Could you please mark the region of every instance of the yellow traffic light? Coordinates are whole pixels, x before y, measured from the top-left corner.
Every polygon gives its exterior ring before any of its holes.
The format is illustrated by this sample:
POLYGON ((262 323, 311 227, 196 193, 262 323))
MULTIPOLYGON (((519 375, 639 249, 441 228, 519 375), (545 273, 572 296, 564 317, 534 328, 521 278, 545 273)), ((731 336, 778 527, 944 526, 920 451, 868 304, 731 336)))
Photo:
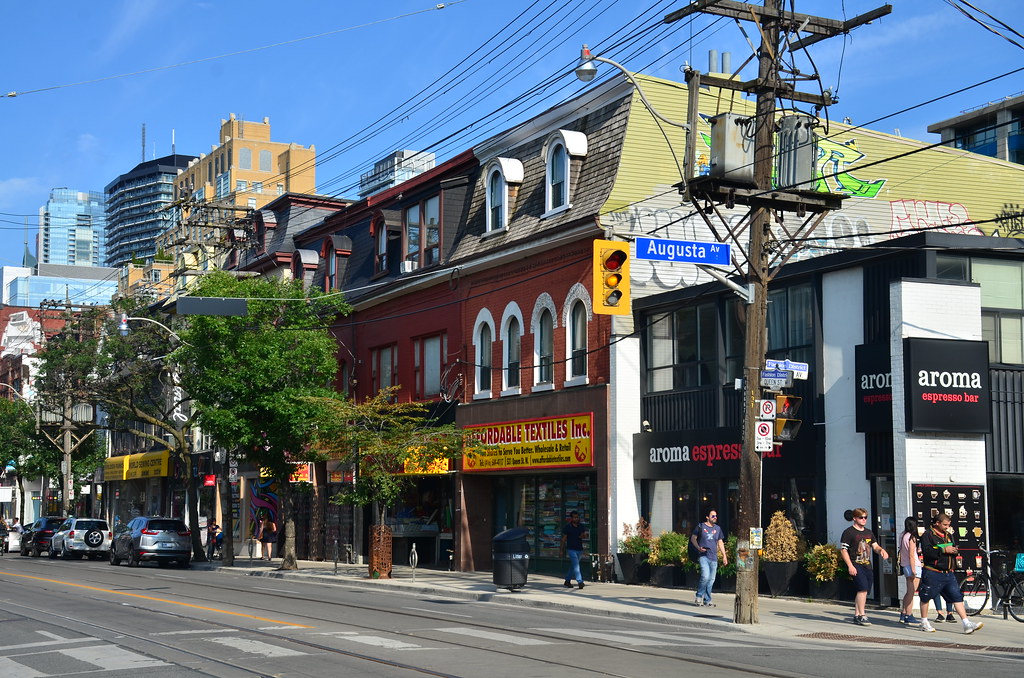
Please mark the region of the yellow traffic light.
POLYGON ((594 294, 594 312, 600 314, 617 314, 622 315, 630 313, 629 244, 621 241, 595 240, 593 248, 594 294))

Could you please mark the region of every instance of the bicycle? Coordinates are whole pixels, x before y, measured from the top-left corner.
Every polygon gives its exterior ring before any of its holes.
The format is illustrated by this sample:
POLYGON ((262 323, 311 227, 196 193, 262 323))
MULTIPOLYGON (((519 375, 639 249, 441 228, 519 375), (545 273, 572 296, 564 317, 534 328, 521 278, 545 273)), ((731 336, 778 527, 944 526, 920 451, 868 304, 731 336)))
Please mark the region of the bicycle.
POLYGON ((981 552, 985 554, 987 563, 985 569, 969 570, 961 583, 961 590, 963 594, 966 613, 971 616, 979 614, 986 606, 991 595, 994 601, 993 608, 1001 607, 1005 619, 1007 611, 1016 621, 1024 623, 1024 574, 1007 570, 1007 562, 1011 555, 1008 551, 996 550, 988 551, 980 547, 981 552), (991 557, 1002 557, 997 578, 993 579, 991 572, 991 557))

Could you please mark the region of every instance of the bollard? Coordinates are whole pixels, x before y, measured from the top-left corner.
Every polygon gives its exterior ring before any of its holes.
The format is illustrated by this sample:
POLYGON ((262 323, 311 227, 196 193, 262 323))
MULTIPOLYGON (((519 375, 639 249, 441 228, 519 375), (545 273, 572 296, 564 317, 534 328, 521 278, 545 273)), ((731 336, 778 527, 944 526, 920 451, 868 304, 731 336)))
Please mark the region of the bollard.
POLYGON ((336 538, 333 543, 334 543, 334 574, 336 577, 338 573, 339 553, 339 544, 336 538))

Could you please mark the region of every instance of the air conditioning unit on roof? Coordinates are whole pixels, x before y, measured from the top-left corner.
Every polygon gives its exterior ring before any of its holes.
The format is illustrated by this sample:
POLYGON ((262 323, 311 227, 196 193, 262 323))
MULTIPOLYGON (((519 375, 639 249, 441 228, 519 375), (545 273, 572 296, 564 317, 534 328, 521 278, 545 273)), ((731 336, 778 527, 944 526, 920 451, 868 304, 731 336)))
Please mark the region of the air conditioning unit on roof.
POLYGON ((402 261, 400 265, 400 272, 404 274, 413 272, 413 271, 417 270, 419 266, 418 262, 412 261, 402 261))

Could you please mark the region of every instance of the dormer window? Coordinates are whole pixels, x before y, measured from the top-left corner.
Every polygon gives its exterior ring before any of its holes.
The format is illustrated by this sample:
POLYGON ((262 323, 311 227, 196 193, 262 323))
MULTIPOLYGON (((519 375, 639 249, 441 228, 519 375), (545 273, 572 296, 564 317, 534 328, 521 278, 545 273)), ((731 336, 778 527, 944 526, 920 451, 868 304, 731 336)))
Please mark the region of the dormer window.
POLYGON ((440 259, 440 198, 435 195, 405 210, 404 215, 405 247, 404 261, 410 262, 413 268, 429 266, 438 263, 440 259))
POLYGON ((388 268, 387 245, 388 237, 386 225, 383 218, 376 222, 374 234, 375 252, 374 269, 375 273, 381 273, 386 272, 388 268))
POLYGON ((575 158, 581 158, 587 154, 587 138, 583 133, 566 130, 559 130, 550 136, 545 146, 545 212, 542 217, 551 216, 571 208, 571 194, 574 181, 573 170, 575 158))
POLYGON ((505 229, 514 206, 514 202, 519 186, 523 180, 523 165, 519 160, 508 158, 496 158, 487 165, 486 172, 486 232, 493 232, 505 229))

